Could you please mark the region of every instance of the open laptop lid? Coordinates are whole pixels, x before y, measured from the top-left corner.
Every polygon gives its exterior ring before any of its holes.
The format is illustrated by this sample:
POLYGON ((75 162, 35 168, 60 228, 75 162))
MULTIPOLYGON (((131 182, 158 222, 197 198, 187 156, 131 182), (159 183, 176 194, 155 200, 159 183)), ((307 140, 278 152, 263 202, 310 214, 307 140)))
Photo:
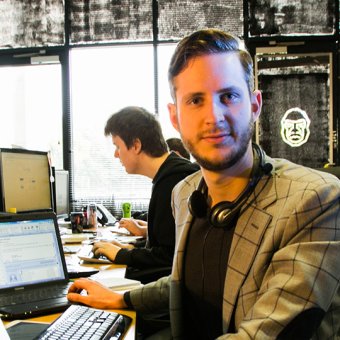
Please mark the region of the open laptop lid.
POLYGON ((34 286, 47 285, 53 283, 64 283, 68 282, 68 277, 64 255, 57 222, 55 213, 41 212, 39 213, 30 213, 7 215, 0 215, 0 294, 13 290, 21 289, 34 286))

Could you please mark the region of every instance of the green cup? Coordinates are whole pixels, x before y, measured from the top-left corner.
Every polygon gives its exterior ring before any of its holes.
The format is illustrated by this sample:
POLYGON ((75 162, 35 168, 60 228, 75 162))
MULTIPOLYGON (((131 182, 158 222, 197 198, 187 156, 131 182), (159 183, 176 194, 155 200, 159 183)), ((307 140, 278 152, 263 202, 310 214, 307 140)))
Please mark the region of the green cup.
POLYGON ((123 218, 131 218, 131 203, 127 202, 123 202, 125 203, 122 203, 122 206, 123 218))

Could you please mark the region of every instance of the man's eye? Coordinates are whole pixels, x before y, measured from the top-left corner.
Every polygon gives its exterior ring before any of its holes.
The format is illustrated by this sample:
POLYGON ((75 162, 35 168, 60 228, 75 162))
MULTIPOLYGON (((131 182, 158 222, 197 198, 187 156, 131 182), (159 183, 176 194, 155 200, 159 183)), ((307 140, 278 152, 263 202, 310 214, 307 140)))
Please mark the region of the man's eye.
POLYGON ((239 95, 238 95, 235 93, 226 93, 222 95, 221 96, 221 101, 225 103, 228 103, 237 101, 239 99, 239 95))
POLYGON ((198 105, 201 103, 202 103, 202 98, 198 97, 195 97, 189 100, 189 104, 198 105))

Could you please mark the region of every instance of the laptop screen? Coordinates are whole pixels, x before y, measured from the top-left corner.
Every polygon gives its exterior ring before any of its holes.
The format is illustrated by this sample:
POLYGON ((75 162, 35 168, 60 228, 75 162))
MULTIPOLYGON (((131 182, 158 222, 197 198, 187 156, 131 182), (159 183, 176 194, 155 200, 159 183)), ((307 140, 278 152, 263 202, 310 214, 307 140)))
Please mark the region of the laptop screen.
POLYGON ((59 249, 57 234, 53 218, 45 217, 41 219, 31 219, 16 221, 0 221, 0 289, 17 287, 46 282, 61 280, 65 279, 62 255, 59 249))

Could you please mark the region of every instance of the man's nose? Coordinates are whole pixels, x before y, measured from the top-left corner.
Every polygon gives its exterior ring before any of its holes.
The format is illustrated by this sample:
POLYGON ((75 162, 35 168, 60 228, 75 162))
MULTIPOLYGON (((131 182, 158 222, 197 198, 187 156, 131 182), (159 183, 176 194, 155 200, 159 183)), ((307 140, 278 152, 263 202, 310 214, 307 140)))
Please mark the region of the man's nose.
POLYGON ((216 124, 224 121, 225 119, 225 111, 226 109, 219 100, 212 100, 210 104, 208 105, 207 110, 208 111, 207 118, 207 123, 216 124))

